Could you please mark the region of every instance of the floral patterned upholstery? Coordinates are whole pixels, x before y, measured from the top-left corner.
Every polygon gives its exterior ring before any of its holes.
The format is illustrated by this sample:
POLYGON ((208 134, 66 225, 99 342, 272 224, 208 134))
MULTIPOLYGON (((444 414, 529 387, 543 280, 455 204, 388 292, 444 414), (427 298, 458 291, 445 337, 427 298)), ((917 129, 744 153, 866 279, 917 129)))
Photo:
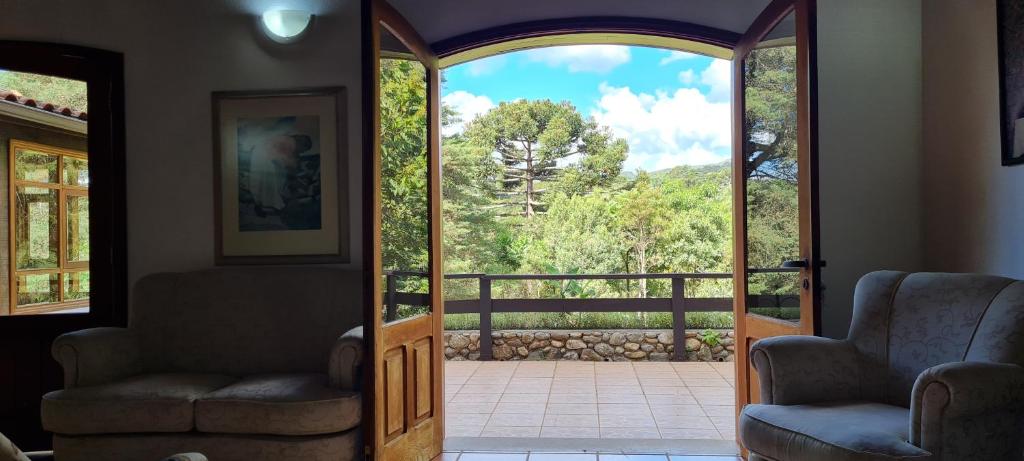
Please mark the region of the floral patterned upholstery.
POLYGON ((824 459, 837 460, 912 460, 1021 459, 1024 454, 1024 346, 1024 282, 999 277, 969 274, 881 272, 868 274, 858 282, 854 298, 854 317, 846 340, 809 337, 773 337, 756 342, 751 349, 751 359, 759 377, 762 404, 744 407, 738 429, 743 444, 760 459, 787 461, 824 459))
POLYGON ((44 428, 55 433, 54 450, 59 460, 163 459, 170 453, 198 452, 217 460, 350 460, 358 455, 361 400, 358 390, 363 353, 361 322, 362 273, 326 267, 294 267, 290 268, 235 268, 149 275, 136 283, 128 328, 95 328, 65 334, 55 340, 51 351, 65 372, 65 389, 44 395, 42 410, 44 428))
POLYGON ((30 459, 0 432, 0 461, 30 461, 30 459))
POLYGON ((107 384, 73 388, 49 393, 44 396, 42 406, 42 420, 45 428, 52 432, 73 435, 116 433, 161 432, 186 432, 194 429, 194 401, 202 396, 234 382, 236 378, 224 375, 171 373, 167 374, 144 374, 107 384))
POLYGON ((311 435, 341 432, 357 426, 360 420, 362 403, 360 394, 329 387, 327 376, 323 374, 270 374, 251 376, 200 397, 195 406, 196 429, 202 432, 217 433, 289 435, 311 435))

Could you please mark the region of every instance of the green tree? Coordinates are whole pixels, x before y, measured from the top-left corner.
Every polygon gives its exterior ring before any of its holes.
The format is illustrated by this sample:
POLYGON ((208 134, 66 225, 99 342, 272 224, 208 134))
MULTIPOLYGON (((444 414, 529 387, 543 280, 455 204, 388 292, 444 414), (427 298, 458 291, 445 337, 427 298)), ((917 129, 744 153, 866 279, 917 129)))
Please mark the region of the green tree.
MULTIPOLYGON (((628 248, 630 258, 634 263, 635 272, 641 274, 648 273, 658 261, 659 257, 657 246, 664 237, 663 233, 670 222, 665 198, 661 190, 652 186, 650 178, 646 173, 641 172, 632 189, 623 193, 618 197, 617 204, 616 222, 628 248)), ((645 298, 648 294, 648 281, 641 278, 638 282, 638 297, 645 298)))
POLYGON ((747 134, 743 148, 746 155, 746 170, 748 177, 784 180, 795 184, 797 171, 796 48, 791 45, 754 50, 748 57, 744 71, 746 87, 744 129, 747 134))
MULTIPOLYGON (((777 268, 782 261, 799 255, 799 229, 797 129, 796 50, 795 46, 779 46, 759 49, 751 53, 745 69, 746 93, 744 125, 746 136, 744 140, 745 166, 747 177, 747 254, 749 268, 777 268)), ((751 274, 748 289, 751 294, 791 294, 799 292, 798 279, 792 273, 751 274)))
POLYGON ((85 82, 37 74, 8 71, 0 71, 0 89, 14 90, 25 97, 40 101, 69 107, 82 111, 87 111, 87 90, 85 82))
POLYGON ((531 218, 547 209, 541 197, 566 168, 566 163, 572 163, 573 181, 588 189, 611 180, 618 176, 628 148, 624 140, 615 140, 608 130, 597 125, 595 121, 586 119, 568 102, 555 103, 549 100, 518 100, 513 102, 504 102, 470 122, 465 134, 472 143, 490 150, 501 167, 496 177, 498 202, 503 209, 501 214, 508 216, 517 215, 531 218))
POLYGON ((399 59, 382 59, 380 89, 381 160, 382 240, 382 262, 385 270, 426 270, 428 262, 428 228, 427 224, 428 202, 427 177, 427 115, 425 70, 419 62, 399 59))

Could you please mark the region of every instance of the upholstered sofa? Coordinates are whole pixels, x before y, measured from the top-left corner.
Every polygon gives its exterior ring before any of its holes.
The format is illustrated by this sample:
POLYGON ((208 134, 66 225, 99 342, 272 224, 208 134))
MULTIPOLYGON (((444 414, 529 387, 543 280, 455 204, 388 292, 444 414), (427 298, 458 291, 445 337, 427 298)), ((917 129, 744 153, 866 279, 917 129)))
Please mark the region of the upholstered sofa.
POLYGON ((363 452, 359 427, 361 418, 360 365, 363 357, 360 273, 336 268, 237 268, 150 275, 136 282, 127 328, 95 328, 64 334, 54 341, 51 353, 64 369, 64 389, 46 394, 42 403, 43 428, 54 433, 54 450, 57 461, 160 460, 172 453, 199 452, 216 461, 235 460, 351 460, 363 452))
POLYGON ((749 405, 742 410, 738 427, 742 443, 751 453, 751 460, 795 461, 958 460, 1022 460, 1024 451, 1024 282, 984 275, 886 272, 869 273, 856 284, 853 321, 847 339, 837 340, 815 337, 774 337, 754 343, 750 355, 760 383, 761 404, 749 405))

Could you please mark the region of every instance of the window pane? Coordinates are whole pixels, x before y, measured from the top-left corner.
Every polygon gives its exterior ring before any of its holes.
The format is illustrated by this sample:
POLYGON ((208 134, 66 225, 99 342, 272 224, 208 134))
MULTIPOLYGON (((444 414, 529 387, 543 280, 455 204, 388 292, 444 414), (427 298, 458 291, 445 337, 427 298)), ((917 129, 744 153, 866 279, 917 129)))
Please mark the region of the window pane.
POLYGON ((15 166, 15 179, 46 183, 56 183, 58 179, 57 176, 57 168, 58 156, 38 152, 26 149, 20 149, 16 151, 15 166))
POLYGON ((15 234, 16 264, 17 269, 58 268, 58 212, 59 191, 45 188, 18 186, 16 192, 15 234))
POLYGON ((67 231, 66 240, 67 250, 66 259, 69 263, 89 261, 89 196, 66 195, 66 227, 67 231))
POLYGON ((34 304, 49 303, 54 303, 59 301, 59 275, 55 273, 53 274, 29 274, 16 276, 17 292, 17 305, 22 306, 34 304))
POLYGON ((62 158, 64 162, 63 168, 64 184, 68 185, 77 186, 88 187, 89 183, 88 171, 88 160, 66 156, 62 158))
POLYGON ((428 110, 427 69, 401 41, 382 25, 380 38, 383 54, 379 62, 380 80, 379 110, 380 114, 380 167, 381 260, 384 271, 383 282, 385 287, 383 317, 388 322, 431 312, 429 281, 429 248, 428 131, 429 123, 428 110))
POLYGON ((70 301, 88 299, 90 292, 90 275, 89 271, 82 271, 78 272, 73 272, 65 273, 63 279, 64 301, 70 301))
POLYGON ((795 15, 791 13, 776 26, 744 61, 744 143, 746 186, 747 299, 747 312, 799 322, 799 303, 802 279, 800 272, 786 272, 779 269, 782 261, 800 259, 800 229, 797 133, 797 57, 795 39, 795 15))

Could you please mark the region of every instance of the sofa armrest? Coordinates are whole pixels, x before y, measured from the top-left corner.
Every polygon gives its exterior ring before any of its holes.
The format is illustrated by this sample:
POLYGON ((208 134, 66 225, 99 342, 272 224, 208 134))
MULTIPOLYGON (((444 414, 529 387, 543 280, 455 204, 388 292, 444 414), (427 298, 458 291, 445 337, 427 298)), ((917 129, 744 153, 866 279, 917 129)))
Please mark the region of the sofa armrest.
POLYGON ((853 345, 847 341, 811 336, 779 336, 759 340, 751 347, 750 358, 759 378, 761 402, 766 404, 789 405, 859 399, 861 395, 859 356, 853 345))
POLYGON ((64 373, 64 385, 66 389, 105 383, 136 374, 141 370, 140 350, 134 334, 126 328, 101 327, 76 331, 64 334, 55 339, 51 348, 52 357, 62 365, 64 373))
POLYGON ((1020 435, 1024 430, 1024 368, 1017 365, 985 362, 952 362, 931 367, 920 374, 914 384, 911 399, 910 442, 935 454, 938 459, 1016 459, 1024 449, 1024 442, 1020 435))
POLYGON ((350 330, 338 338, 332 349, 329 360, 329 368, 328 373, 331 386, 335 388, 354 391, 359 389, 362 377, 360 371, 365 353, 363 338, 363 327, 359 326, 350 330))

